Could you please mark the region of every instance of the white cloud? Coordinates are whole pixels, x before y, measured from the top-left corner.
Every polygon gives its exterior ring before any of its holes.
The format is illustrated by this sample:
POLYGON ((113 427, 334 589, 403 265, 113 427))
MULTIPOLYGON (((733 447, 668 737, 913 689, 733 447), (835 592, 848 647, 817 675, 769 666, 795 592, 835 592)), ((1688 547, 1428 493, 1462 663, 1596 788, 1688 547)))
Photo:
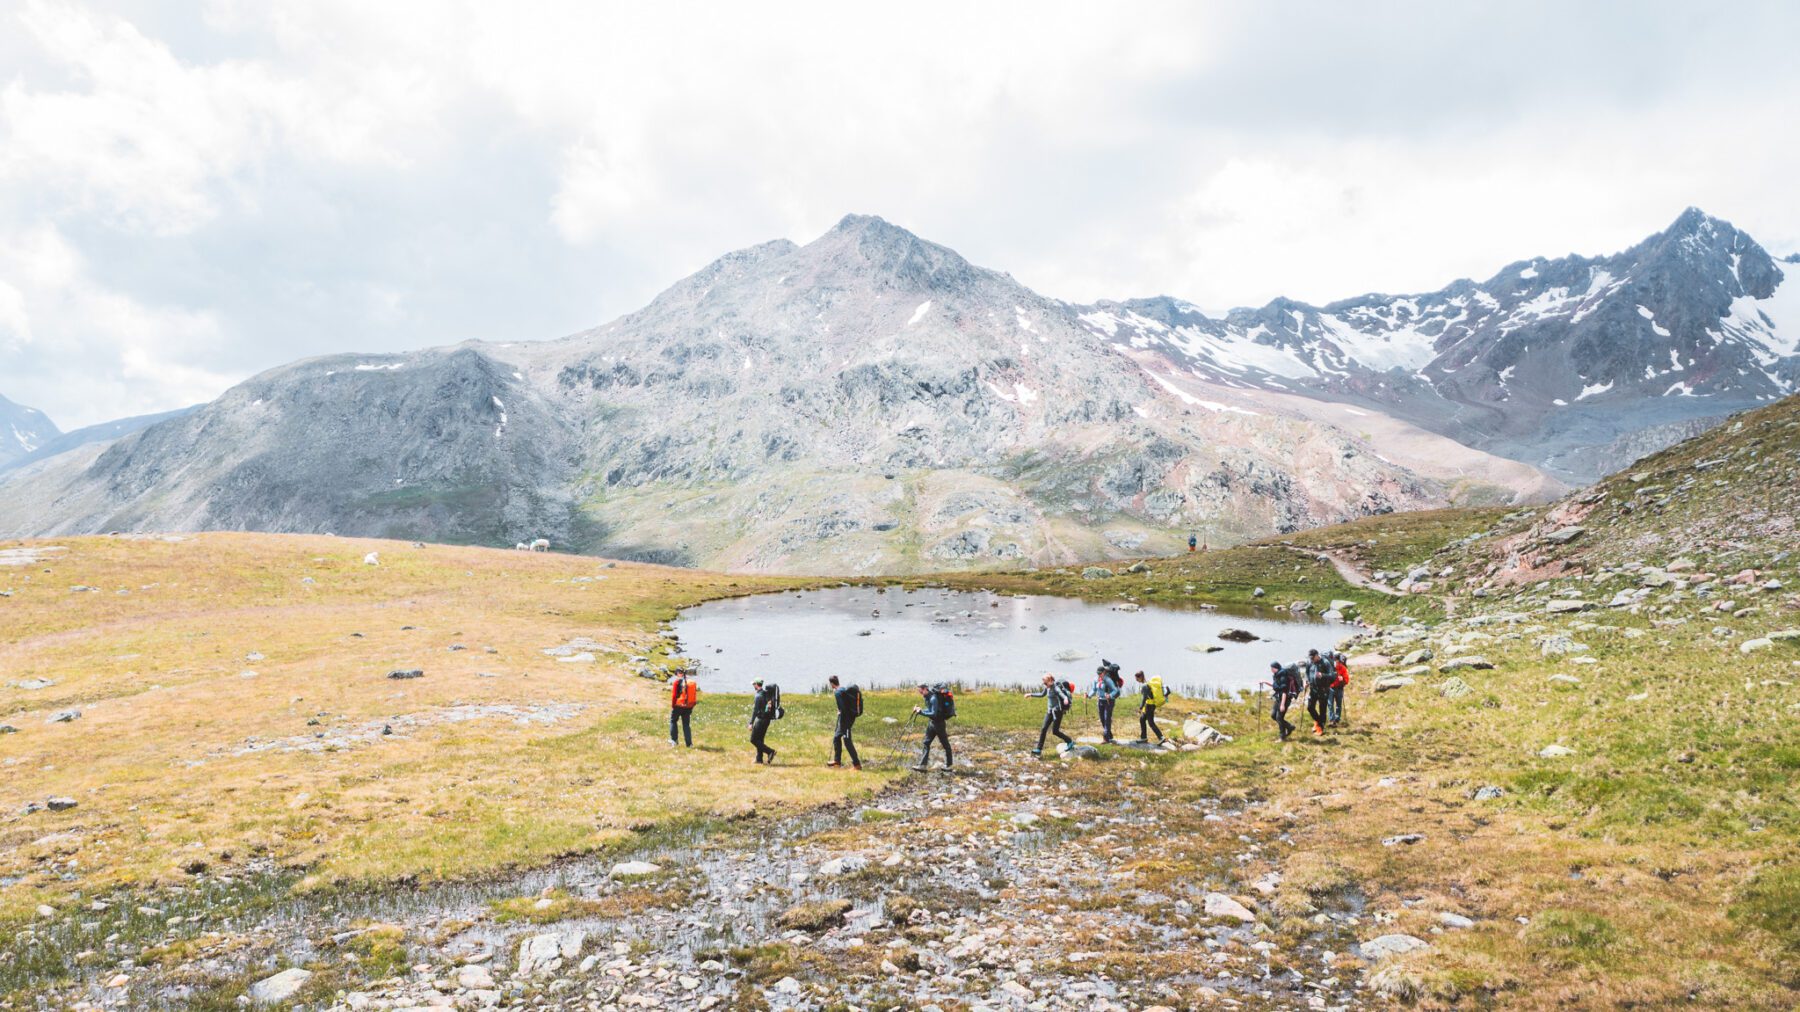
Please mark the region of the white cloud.
POLYGON ((1800 197, 1785 176, 1800 155, 1800 135, 1782 128, 1800 100, 1800 73, 1784 48, 1800 23, 1795 7, 1754 4, 1700 17, 1680 3, 1635 5, 1629 34, 1611 9, 1522 2, 1500 20, 1484 9, 1442 4, 1138 4, 1122 14, 1073 3, 759 4, 302 0, 211 0, 203 5, 114 0, 31 0, 0 21, 0 238, 39 245, 0 260, 0 389, 68 424, 132 410, 175 407, 230 380, 305 354, 563 334, 637 308, 668 283, 726 250, 781 236, 806 241, 848 211, 880 214, 1058 297, 1079 300, 1170 293, 1217 309, 1285 294, 1315 302, 1378 290, 1426 289, 1527 256, 1620 249, 1694 204, 1724 215, 1784 251, 1800 241, 1800 197))

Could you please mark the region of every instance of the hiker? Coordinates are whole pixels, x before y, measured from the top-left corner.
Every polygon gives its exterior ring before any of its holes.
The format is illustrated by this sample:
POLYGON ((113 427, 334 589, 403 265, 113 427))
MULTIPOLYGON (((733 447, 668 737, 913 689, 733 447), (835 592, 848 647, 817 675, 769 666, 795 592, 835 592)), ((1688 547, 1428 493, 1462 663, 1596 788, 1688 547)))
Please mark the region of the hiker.
POLYGON ((1043 675, 1041 690, 1026 694, 1034 698, 1041 697, 1046 699, 1046 710, 1037 745, 1030 753, 1035 757, 1040 757, 1048 735, 1053 734, 1066 745, 1073 745, 1073 739, 1061 730, 1062 720, 1073 704, 1073 687, 1057 680, 1053 674, 1043 675))
POLYGON ((1343 720, 1343 709, 1347 686, 1350 679, 1347 658, 1342 652, 1331 655, 1335 676, 1331 686, 1330 704, 1328 708, 1329 723, 1333 726, 1339 725, 1343 720))
POLYGON ((1318 736, 1323 735, 1331 691, 1331 684, 1336 678, 1336 671, 1329 662, 1322 657, 1317 649, 1311 649, 1305 666, 1308 694, 1306 711, 1313 721, 1313 735, 1318 736))
POLYGON ((840 679, 835 674, 828 678, 836 706, 837 714, 832 741, 832 761, 826 765, 830 767, 842 767, 842 752, 848 751, 853 769, 861 770, 860 759, 852 739, 852 729, 855 721, 861 715, 863 706, 861 689, 855 685, 840 688, 840 679))
POLYGON ((1145 672, 1140 670, 1133 677, 1140 687, 1141 704, 1139 712, 1140 732, 1138 743, 1147 743, 1149 733, 1154 731, 1158 746, 1166 741, 1155 720, 1156 709, 1166 703, 1167 694, 1160 676, 1146 680, 1145 672))
POLYGON ((955 716, 954 695, 944 683, 934 687, 922 683, 917 687, 924 704, 913 709, 914 714, 925 717, 927 722, 923 746, 918 763, 910 768, 921 772, 926 770, 929 763, 932 741, 941 741, 944 754, 944 770, 952 769, 952 754, 947 732, 947 721, 955 716))
POLYGON ((1118 665, 1104 661, 1097 669, 1095 684, 1086 695, 1096 700, 1096 708, 1103 730, 1103 744, 1116 744, 1113 729, 1113 714, 1122 686, 1118 665))
POLYGON ((1197 547, 1197 537, 1191 533, 1188 542, 1188 549, 1190 553, 1195 552, 1197 547))
POLYGON ((695 673, 688 670, 682 669, 677 671, 671 686, 669 729, 670 746, 681 745, 677 738, 678 725, 688 748, 692 748, 691 715, 699 697, 699 693, 695 673))
POLYGON ((1296 727, 1285 716, 1290 707, 1301 691, 1303 676, 1298 666, 1293 664, 1284 665, 1279 661, 1271 662, 1271 684, 1274 700, 1270 718, 1278 724, 1280 740, 1285 741, 1296 727))
POLYGON ((781 717, 782 713, 779 688, 772 684, 766 687, 762 679, 758 679, 753 682, 755 693, 752 713, 749 724, 751 730, 750 741, 756 748, 755 762, 759 764, 766 762, 772 765, 776 756, 776 750, 766 745, 765 740, 771 722, 781 717))

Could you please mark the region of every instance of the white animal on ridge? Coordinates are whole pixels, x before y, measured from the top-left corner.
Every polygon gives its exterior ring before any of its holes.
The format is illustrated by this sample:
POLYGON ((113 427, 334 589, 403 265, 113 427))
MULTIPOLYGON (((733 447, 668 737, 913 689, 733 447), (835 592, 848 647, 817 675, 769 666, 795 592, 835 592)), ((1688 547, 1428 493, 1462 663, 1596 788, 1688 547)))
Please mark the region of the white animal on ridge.
POLYGON ((521 551, 528 550, 528 545, 522 542, 515 544, 515 550, 519 550, 521 551))
POLYGON ((379 565, 378 552, 369 552, 363 559, 364 564, 374 566, 379 565))
POLYGON ((550 547, 550 542, 544 538, 539 538, 530 543, 530 550, 534 552, 541 551, 547 552, 550 547))

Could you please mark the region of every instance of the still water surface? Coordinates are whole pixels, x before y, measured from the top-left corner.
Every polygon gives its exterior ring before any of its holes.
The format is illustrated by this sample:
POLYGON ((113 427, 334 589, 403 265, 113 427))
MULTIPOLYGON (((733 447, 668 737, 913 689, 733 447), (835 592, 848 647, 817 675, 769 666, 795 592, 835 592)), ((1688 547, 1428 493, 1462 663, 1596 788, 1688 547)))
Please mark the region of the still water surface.
POLYGON ((913 686, 920 682, 959 681, 966 685, 1037 686, 1045 673, 1054 673, 1086 690, 1102 657, 1120 663, 1127 677, 1140 668, 1187 695, 1252 688, 1267 677, 1270 660, 1299 660, 1311 646, 1326 649, 1347 631, 1343 626, 1281 617, 1147 607, 1134 611, 1068 598, 925 589, 914 591, 855 587, 755 596, 709 602, 681 612, 673 626, 684 655, 698 661, 703 690, 743 693, 757 677, 778 683, 788 693, 818 691, 831 673, 867 688, 913 686), (1260 641, 1246 644, 1221 641, 1217 634, 1229 626, 1254 632, 1260 641))

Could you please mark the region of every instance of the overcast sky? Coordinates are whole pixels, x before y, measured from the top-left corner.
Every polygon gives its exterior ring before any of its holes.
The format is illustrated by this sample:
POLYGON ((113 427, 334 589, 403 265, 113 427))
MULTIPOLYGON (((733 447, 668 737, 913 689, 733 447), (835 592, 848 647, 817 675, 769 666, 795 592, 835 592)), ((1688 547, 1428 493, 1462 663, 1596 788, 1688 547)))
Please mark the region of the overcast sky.
POLYGON ((1800 250, 1799 3, 1524 3, 968 4, 649 4, 324 0, 0 3, 0 394, 43 409, 64 428, 206 400, 252 373, 295 358, 331 352, 557 337, 628 312, 722 252, 780 236, 807 242, 849 211, 878 214, 1056 297, 1079 301, 1170 293, 1215 310, 1285 295, 1318 302, 1372 291, 1424 291, 1528 256, 1613 252, 1663 227, 1690 203, 1735 222, 1779 254, 1800 250))

